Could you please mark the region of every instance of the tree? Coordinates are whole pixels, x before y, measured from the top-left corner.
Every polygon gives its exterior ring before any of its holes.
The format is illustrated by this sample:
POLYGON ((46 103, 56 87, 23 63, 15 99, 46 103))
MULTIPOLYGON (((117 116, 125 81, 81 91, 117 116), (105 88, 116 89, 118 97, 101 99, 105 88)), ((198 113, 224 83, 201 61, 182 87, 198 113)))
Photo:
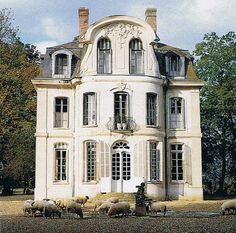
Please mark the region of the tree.
POLYGON ((222 194, 227 193, 236 193, 236 109, 236 36, 234 32, 230 32, 220 38, 215 32, 205 35, 202 42, 196 45, 195 56, 197 56, 196 65, 198 76, 206 82, 201 92, 201 124, 203 135, 202 141, 203 143, 203 169, 205 185, 213 192, 217 192, 222 194))
POLYGON ((0 10, 0 94, 0 152, 0 159, 3 163, 3 195, 11 194, 15 183, 22 185, 26 188, 29 184, 29 180, 34 177, 34 149, 35 141, 34 137, 36 112, 36 93, 31 83, 31 79, 38 75, 39 70, 36 63, 38 59, 38 53, 35 49, 35 46, 27 44, 25 45, 22 43, 17 35, 19 29, 12 27, 13 13, 7 9, 0 10))

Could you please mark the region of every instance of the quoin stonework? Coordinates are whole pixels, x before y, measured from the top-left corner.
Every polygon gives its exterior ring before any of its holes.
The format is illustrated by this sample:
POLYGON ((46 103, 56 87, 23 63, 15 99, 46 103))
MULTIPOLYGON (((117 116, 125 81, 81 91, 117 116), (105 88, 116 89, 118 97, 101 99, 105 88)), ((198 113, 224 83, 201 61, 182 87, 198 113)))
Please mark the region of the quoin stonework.
POLYGON ((89 9, 82 7, 78 11, 80 30, 80 34, 71 42, 57 46, 48 48, 45 54, 42 58, 40 75, 32 81, 37 93, 36 161, 36 176, 35 199, 64 197, 68 198, 78 195, 87 195, 91 197, 99 193, 119 192, 132 193, 137 191, 136 185, 145 182, 145 193, 159 199, 188 199, 193 200, 202 199, 201 141, 199 97, 199 90, 203 84, 196 76, 190 55, 188 51, 165 44, 158 37, 156 9, 148 8, 145 13, 146 21, 130 16, 111 16, 103 18, 93 24, 89 25, 89 9))

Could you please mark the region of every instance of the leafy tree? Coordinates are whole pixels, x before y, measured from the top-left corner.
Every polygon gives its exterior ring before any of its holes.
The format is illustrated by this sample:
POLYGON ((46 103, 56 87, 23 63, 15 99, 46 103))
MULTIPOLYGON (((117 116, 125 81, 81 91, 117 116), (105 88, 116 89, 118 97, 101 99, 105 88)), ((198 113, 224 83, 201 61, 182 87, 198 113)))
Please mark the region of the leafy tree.
POLYGON ((201 123, 203 135, 202 141, 203 143, 203 168, 205 185, 213 192, 217 192, 223 194, 227 193, 229 194, 236 193, 236 93, 236 36, 234 32, 230 32, 220 37, 215 32, 205 35, 202 42, 196 45, 195 56, 197 56, 196 66, 199 77, 205 81, 205 85, 202 90, 201 95, 201 123))
POLYGON ((12 23, 13 19, 13 13, 7 9, 0 10, 0 94, 0 152, 0 161, 2 161, 4 166, 2 183, 4 187, 3 188, 2 195, 11 194, 15 183, 22 185, 26 188, 29 184, 29 180, 34 177, 34 149, 35 141, 34 137, 36 112, 36 94, 30 80, 35 77, 39 71, 36 62, 38 59, 38 54, 33 45, 23 44, 17 35, 18 29, 13 27, 12 23))

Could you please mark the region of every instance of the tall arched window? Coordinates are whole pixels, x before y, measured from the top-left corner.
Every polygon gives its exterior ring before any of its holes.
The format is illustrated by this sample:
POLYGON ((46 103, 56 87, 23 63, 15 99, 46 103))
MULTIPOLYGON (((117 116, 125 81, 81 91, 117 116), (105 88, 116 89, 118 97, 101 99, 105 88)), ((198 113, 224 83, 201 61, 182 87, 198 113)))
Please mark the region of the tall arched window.
POLYGON ((131 40, 129 45, 130 55, 130 62, 129 60, 130 68, 130 74, 143 74, 143 50, 142 41, 139 39, 135 39, 131 40))
POLYGON ((112 61, 111 56, 112 55, 111 44, 110 40, 106 38, 103 38, 98 41, 98 47, 97 45, 98 51, 98 63, 97 67, 99 75, 100 74, 110 74, 111 72, 112 61))

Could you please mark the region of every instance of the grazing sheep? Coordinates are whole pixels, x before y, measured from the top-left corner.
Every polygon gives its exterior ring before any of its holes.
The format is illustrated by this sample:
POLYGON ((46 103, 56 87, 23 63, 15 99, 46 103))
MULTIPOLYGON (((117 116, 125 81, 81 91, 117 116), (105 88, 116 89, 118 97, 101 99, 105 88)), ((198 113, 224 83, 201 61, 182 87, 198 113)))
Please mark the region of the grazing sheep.
POLYGON ((97 208, 101 206, 104 202, 107 202, 104 200, 96 200, 94 203, 94 210, 95 212, 97 208))
POLYGON ((225 215, 226 211, 229 213, 231 209, 235 215, 236 213, 236 199, 234 200, 229 200, 224 202, 221 206, 221 214, 224 215, 225 215))
POLYGON ((109 202, 105 202, 100 206, 98 207, 97 211, 100 213, 108 213, 109 210, 112 205, 114 205, 114 203, 109 202))
POLYGON ((67 202, 66 212, 69 213, 75 213, 77 214, 77 218, 79 214, 80 218, 83 218, 83 213, 81 205, 75 202, 76 201, 72 201, 68 203, 67 202))
POLYGON ((34 202, 34 200, 26 200, 23 205, 23 212, 25 217, 26 213, 28 213, 28 215, 32 215, 32 211, 33 213, 32 209, 33 209, 32 205, 34 202))
POLYGON ((167 208, 165 204, 164 203, 154 202, 153 202, 149 204, 151 211, 151 212, 156 214, 157 217, 157 212, 163 212, 165 217, 167 208))
POLYGON ((62 198, 60 199, 56 199, 56 205, 62 209, 62 210, 65 209, 66 209, 68 203, 69 203, 73 200, 71 199, 62 198))
POLYGON ((32 212, 34 216, 35 217, 36 217, 36 213, 37 211, 41 213, 41 216, 43 216, 43 210, 46 204, 47 206, 48 202, 46 201, 36 201, 31 204, 32 206, 32 212))
POLYGON ((44 197, 43 201, 46 201, 51 204, 56 204, 56 201, 51 199, 45 198, 44 197))
POLYGON ((54 204, 50 203, 49 203, 45 205, 43 210, 45 218, 50 217, 50 218, 53 217, 54 219, 54 214, 57 214, 60 219, 61 217, 61 213, 59 209, 59 207, 54 204))
POLYGON ((127 202, 118 202, 120 203, 116 203, 111 206, 108 212, 108 215, 109 217, 114 216, 119 216, 119 214, 122 214, 123 217, 125 215, 127 218, 129 213, 130 208, 130 204, 127 202))
POLYGON ((88 196, 80 197, 81 196, 77 196, 72 199, 75 201, 75 202, 80 204, 84 206, 87 201, 89 198, 88 196))
POLYGON ((106 200, 108 201, 106 202, 117 203, 119 202, 119 198, 117 197, 112 197, 106 200))

